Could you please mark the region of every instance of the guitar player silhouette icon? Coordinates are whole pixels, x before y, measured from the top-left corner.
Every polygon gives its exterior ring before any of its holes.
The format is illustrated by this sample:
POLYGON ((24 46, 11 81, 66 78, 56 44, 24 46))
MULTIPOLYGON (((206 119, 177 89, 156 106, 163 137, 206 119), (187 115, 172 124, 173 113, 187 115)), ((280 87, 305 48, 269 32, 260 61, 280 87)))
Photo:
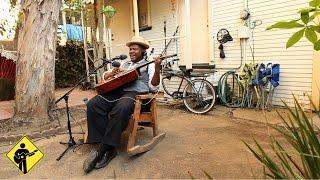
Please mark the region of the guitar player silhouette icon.
POLYGON ((23 143, 20 144, 20 149, 16 150, 16 152, 14 154, 14 161, 19 165, 19 169, 25 174, 28 172, 27 169, 27 157, 33 156, 38 150, 36 150, 30 153, 29 150, 28 151, 25 147, 25 144, 23 143))

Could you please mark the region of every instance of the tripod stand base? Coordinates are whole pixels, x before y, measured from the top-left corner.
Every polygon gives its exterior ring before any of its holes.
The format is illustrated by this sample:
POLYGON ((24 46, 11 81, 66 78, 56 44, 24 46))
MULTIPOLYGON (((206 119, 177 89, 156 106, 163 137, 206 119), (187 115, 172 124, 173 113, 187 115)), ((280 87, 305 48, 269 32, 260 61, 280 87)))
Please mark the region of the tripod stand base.
POLYGON ((64 144, 69 145, 67 147, 56 160, 59 161, 65 154, 69 149, 75 145, 76 145, 76 141, 75 143, 74 138, 71 138, 67 143, 61 142, 60 143, 60 144, 64 144))

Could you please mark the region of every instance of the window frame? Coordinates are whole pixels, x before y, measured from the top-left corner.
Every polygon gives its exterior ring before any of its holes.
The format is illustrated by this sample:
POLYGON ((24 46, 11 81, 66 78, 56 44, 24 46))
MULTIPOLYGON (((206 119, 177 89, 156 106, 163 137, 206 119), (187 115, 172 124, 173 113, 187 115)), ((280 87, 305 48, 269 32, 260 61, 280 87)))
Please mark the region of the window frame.
POLYGON ((141 9, 140 5, 140 1, 143 1, 141 0, 137 0, 138 10, 138 16, 139 28, 139 32, 143 31, 147 31, 152 29, 151 20, 151 9, 150 0, 145 0, 147 4, 146 3, 147 10, 146 19, 146 23, 142 25, 140 24, 141 20, 140 12, 141 10, 139 9, 141 9))

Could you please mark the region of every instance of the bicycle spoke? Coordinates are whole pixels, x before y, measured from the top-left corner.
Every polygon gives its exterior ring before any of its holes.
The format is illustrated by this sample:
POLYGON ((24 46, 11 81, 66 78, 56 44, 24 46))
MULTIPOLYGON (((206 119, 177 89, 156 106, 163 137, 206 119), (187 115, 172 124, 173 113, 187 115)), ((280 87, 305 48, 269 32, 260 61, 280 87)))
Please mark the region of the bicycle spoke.
POLYGON ((201 93, 197 94, 196 92, 196 96, 197 96, 195 100, 195 102, 196 106, 192 108, 195 109, 197 108, 198 109, 205 109, 205 108, 208 103, 204 102, 206 101, 200 100, 199 94, 201 93))
MULTIPOLYGON (((204 100, 203 99, 198 101, 201 101, 199 102, 202 107, 203 105, 202 109, 204 109, 208 103, 204 100)), ((202 88, 201 86, 201 91, 199 91, 199 95, 200 93, 202 97, 200 98, 203 98, 203 96, 201 92, 202 92, 204 85, 203 81, 201 84, 202 88)))

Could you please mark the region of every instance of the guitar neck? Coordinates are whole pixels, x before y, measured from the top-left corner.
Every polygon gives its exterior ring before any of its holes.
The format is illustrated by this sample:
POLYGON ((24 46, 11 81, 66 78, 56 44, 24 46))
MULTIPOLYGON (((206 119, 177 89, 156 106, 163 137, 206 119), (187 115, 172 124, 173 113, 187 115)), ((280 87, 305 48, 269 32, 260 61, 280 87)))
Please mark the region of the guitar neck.
POLYGON ((153 60, 151 61, 150 61, 144 64, 140 65, 137 67, 135 68, 138 70, 141 68, 146 66, 150 64, 156 62, 153 60))
MULTIPOLYGON (((155 62, 155 60, 151 60, 153 61, 150 61, 144 64, 140 65, 137 67, 136 68, 137 70, 143 67, 155 62)), ((160 57, 161 61, 162 60, 166 58, 169 58, 177 56, 177 54, 172 54, 174 55, 171 55, 160 57)))
POLYGON ((28 156, 31 156, 35 154, 35 152, 39 151, 38 150, 34 150, 33 152, 25 154, 28 156))

